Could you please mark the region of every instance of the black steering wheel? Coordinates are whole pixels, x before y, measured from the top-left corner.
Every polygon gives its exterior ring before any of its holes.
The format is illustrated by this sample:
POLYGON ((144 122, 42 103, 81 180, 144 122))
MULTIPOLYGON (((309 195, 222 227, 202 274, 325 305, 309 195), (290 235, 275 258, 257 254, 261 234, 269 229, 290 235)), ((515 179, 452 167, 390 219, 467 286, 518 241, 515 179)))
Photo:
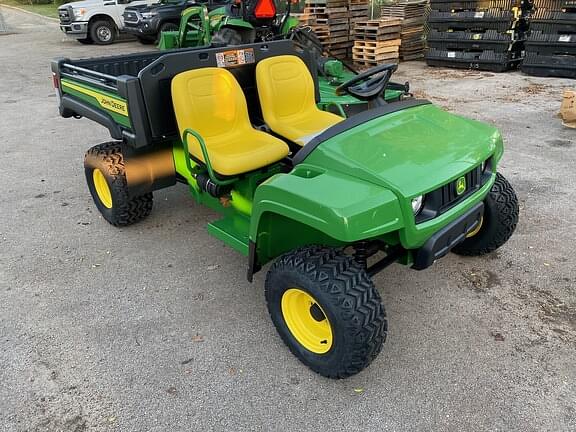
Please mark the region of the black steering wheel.
POLYGON ((397 69, 397 64, 385 64, 373 67, 364 72, 359 74, 338 86, 335 90, 336 95, 341 96, 345 94, 349 94, 363 101, 373 101, 380 97, 384 92, 389 81, 392 75, 397 69))

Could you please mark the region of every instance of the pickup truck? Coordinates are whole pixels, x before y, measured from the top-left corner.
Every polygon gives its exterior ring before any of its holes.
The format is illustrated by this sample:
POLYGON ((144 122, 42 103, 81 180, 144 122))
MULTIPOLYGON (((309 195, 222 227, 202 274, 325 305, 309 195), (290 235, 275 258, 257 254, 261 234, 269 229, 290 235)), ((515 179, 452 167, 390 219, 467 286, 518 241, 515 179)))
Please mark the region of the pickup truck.
MULTIPOLYGON (((211 217, 206 230, 245 257, 248 281, 270 261, 263 289, 270 317, 284 343, 307 367, 328 378, 345 378, 360 372, 376 358, 386 340, 388 327, 384 306, 372 277, 395 262, 417 270, 427 269, 450 252, 471 256, 487 255, 507 243, 518 223, 518 200, 512 187, 498 170, 504 149, 502 136, 494 126, 446 112, 425 100, 409 98, 387 104, 383 97, 396 65, 380 64, 348 79, 334 90, 337 96, 347 95, 366 100, 368 109, 352 115, 337 115, 321 109, 317 65, 307 50, 298 50, 289 39, 228 47, 205 47, 84 60, 56 59, 51 64, 62 117, 85 117, 106 127, 114 140, 91 147, 83 159, 87 186, 103 219, 115 226, 126 226, 148 218, 153 208, 153 191, 182 182, 196 202, 214 210, 208 213, 192 206, 187 219, 211 217)), ((181 229, 189 248, 183 263, 195 268, 222 257, 207 256, 204 240, 199 242, 194 223, 186 220, 181 229)), ((221 314, 231 313, 237 305, 224 302, 233 286, 210 286, 221 301, 221 314)), ((165 254, 168 241, 148 252, 153 256, 165 254)), ((175 218, 165 209, 155 218, 175 218)), ((107 243, 118 238, 107 229, 107 243)), ((192 283, 186 279, 179 282, 184 287, 192 283)), ((447 265, 459 265, 457 260, 448 260, 447 265)), ((231 273, 237 266, 219 271, 231 273)))
POLYGON ((58 12, 60 21, 60 28, 66 35, 76 39, 81 43, 105 45, 113 43, 120 33, 124 31, 124 25, 122 17, 125 8, 129 5, 151 5, 154 0, 84 0, 64 4, 58 8, 58 12))
POLYGON ((132 5, 126 8, 123 13, 124 29, 126 32, 136 36, 141 43, 146 44, 157 42, 161 32, 172 31, 178 31, 182 12, 187 8, 191 6, 202 5, 206 5, 209 11, 215 8, 228 4, 232 0, 161 0, 160 2, 150 5, 146 4, 132 5))

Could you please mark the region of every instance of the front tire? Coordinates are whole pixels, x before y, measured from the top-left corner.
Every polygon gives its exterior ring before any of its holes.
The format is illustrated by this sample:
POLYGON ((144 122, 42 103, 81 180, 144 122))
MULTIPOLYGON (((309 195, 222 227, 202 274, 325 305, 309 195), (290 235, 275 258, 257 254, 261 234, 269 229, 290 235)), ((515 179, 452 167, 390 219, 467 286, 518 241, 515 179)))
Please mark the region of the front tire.
POLYGON ((502 246, 512 235, 518 223, 519 213, 518 199, 513 188, 503 175, 497 172, 495 182, 486 198, 484 202, 484 213, 479 229, 472 232, 468 236, 464 241, 451 250, 458 255, 471 256, 479 256, 492 252, 502 246))
POLYGON ((116 27, 111 21, 105 20, 94 21, 90 26, 90 38, 98 45, 108 45, 113 43, 116 38, 116 27))
POLYGON ((93 147, 87 151, 84 162, 87 184, 96 206, 104 218, 111 224, 115 226, 125 226, 133 224, 147 217, 151 212, 153 204, 153 197, 151 192, 137 197, 130 198, 128 191, 125 169, 125 163, 120 142, 108 142, 93 147))
POLYGON ((282 339, 296 357, 317 373, 330 378, 345 378, 358 373, 368 366, 381 350, 387 334, 386 314, 379 294, 363 267, 351 257, 333 249, 314 246, 300 249, 281 256, 271 267, 266 278, 265 291, 268 308, 272 320, 282 339))

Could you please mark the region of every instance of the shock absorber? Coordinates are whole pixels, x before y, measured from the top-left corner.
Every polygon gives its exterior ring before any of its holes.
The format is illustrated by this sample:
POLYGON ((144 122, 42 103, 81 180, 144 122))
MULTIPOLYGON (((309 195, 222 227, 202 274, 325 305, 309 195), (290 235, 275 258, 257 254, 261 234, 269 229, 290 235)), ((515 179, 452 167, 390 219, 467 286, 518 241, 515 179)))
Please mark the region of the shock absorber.
POLYGON ((382 246, 381 242, 377 241, 359 241, 354 246, 354 259, 366 269, 367 269, 367 262, 368 258, 375 254, 380 250, 382 246))

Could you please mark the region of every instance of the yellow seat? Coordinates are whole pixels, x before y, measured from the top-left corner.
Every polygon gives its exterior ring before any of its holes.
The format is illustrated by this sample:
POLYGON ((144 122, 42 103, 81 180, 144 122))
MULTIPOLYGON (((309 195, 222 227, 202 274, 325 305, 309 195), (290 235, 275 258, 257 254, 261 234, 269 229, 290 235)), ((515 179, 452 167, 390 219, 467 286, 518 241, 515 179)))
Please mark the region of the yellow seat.
MULTIPOLYGON (((171 89, 174 109, 181 137, 187 128, 193 129, 200 134, 205 142, 211 164, 215 172, 225 176, 231 176, 251 171, 274 163, 288 155, 289 149, 286 143, 266 133, 254 129, 250 122, 245 97, 237 81, 229 71, 219 68, 205 68, 183 72, 177 75, 172 80, 171 89)), ((205 162, 200 145, 194 137, 188 136, 189 153, 197 159, 205 162)))
POLYGON ((256 69, 256 76, 258 92, 263 115, 265 121, 272 131, 302 146, 329 127, 343 120, 340 116, 320 110, 316 105, 315 98, 315 89, 313 79, 307 67, 300 58, 290 55, 284 55, 265 59, 258 63, 256 69))

